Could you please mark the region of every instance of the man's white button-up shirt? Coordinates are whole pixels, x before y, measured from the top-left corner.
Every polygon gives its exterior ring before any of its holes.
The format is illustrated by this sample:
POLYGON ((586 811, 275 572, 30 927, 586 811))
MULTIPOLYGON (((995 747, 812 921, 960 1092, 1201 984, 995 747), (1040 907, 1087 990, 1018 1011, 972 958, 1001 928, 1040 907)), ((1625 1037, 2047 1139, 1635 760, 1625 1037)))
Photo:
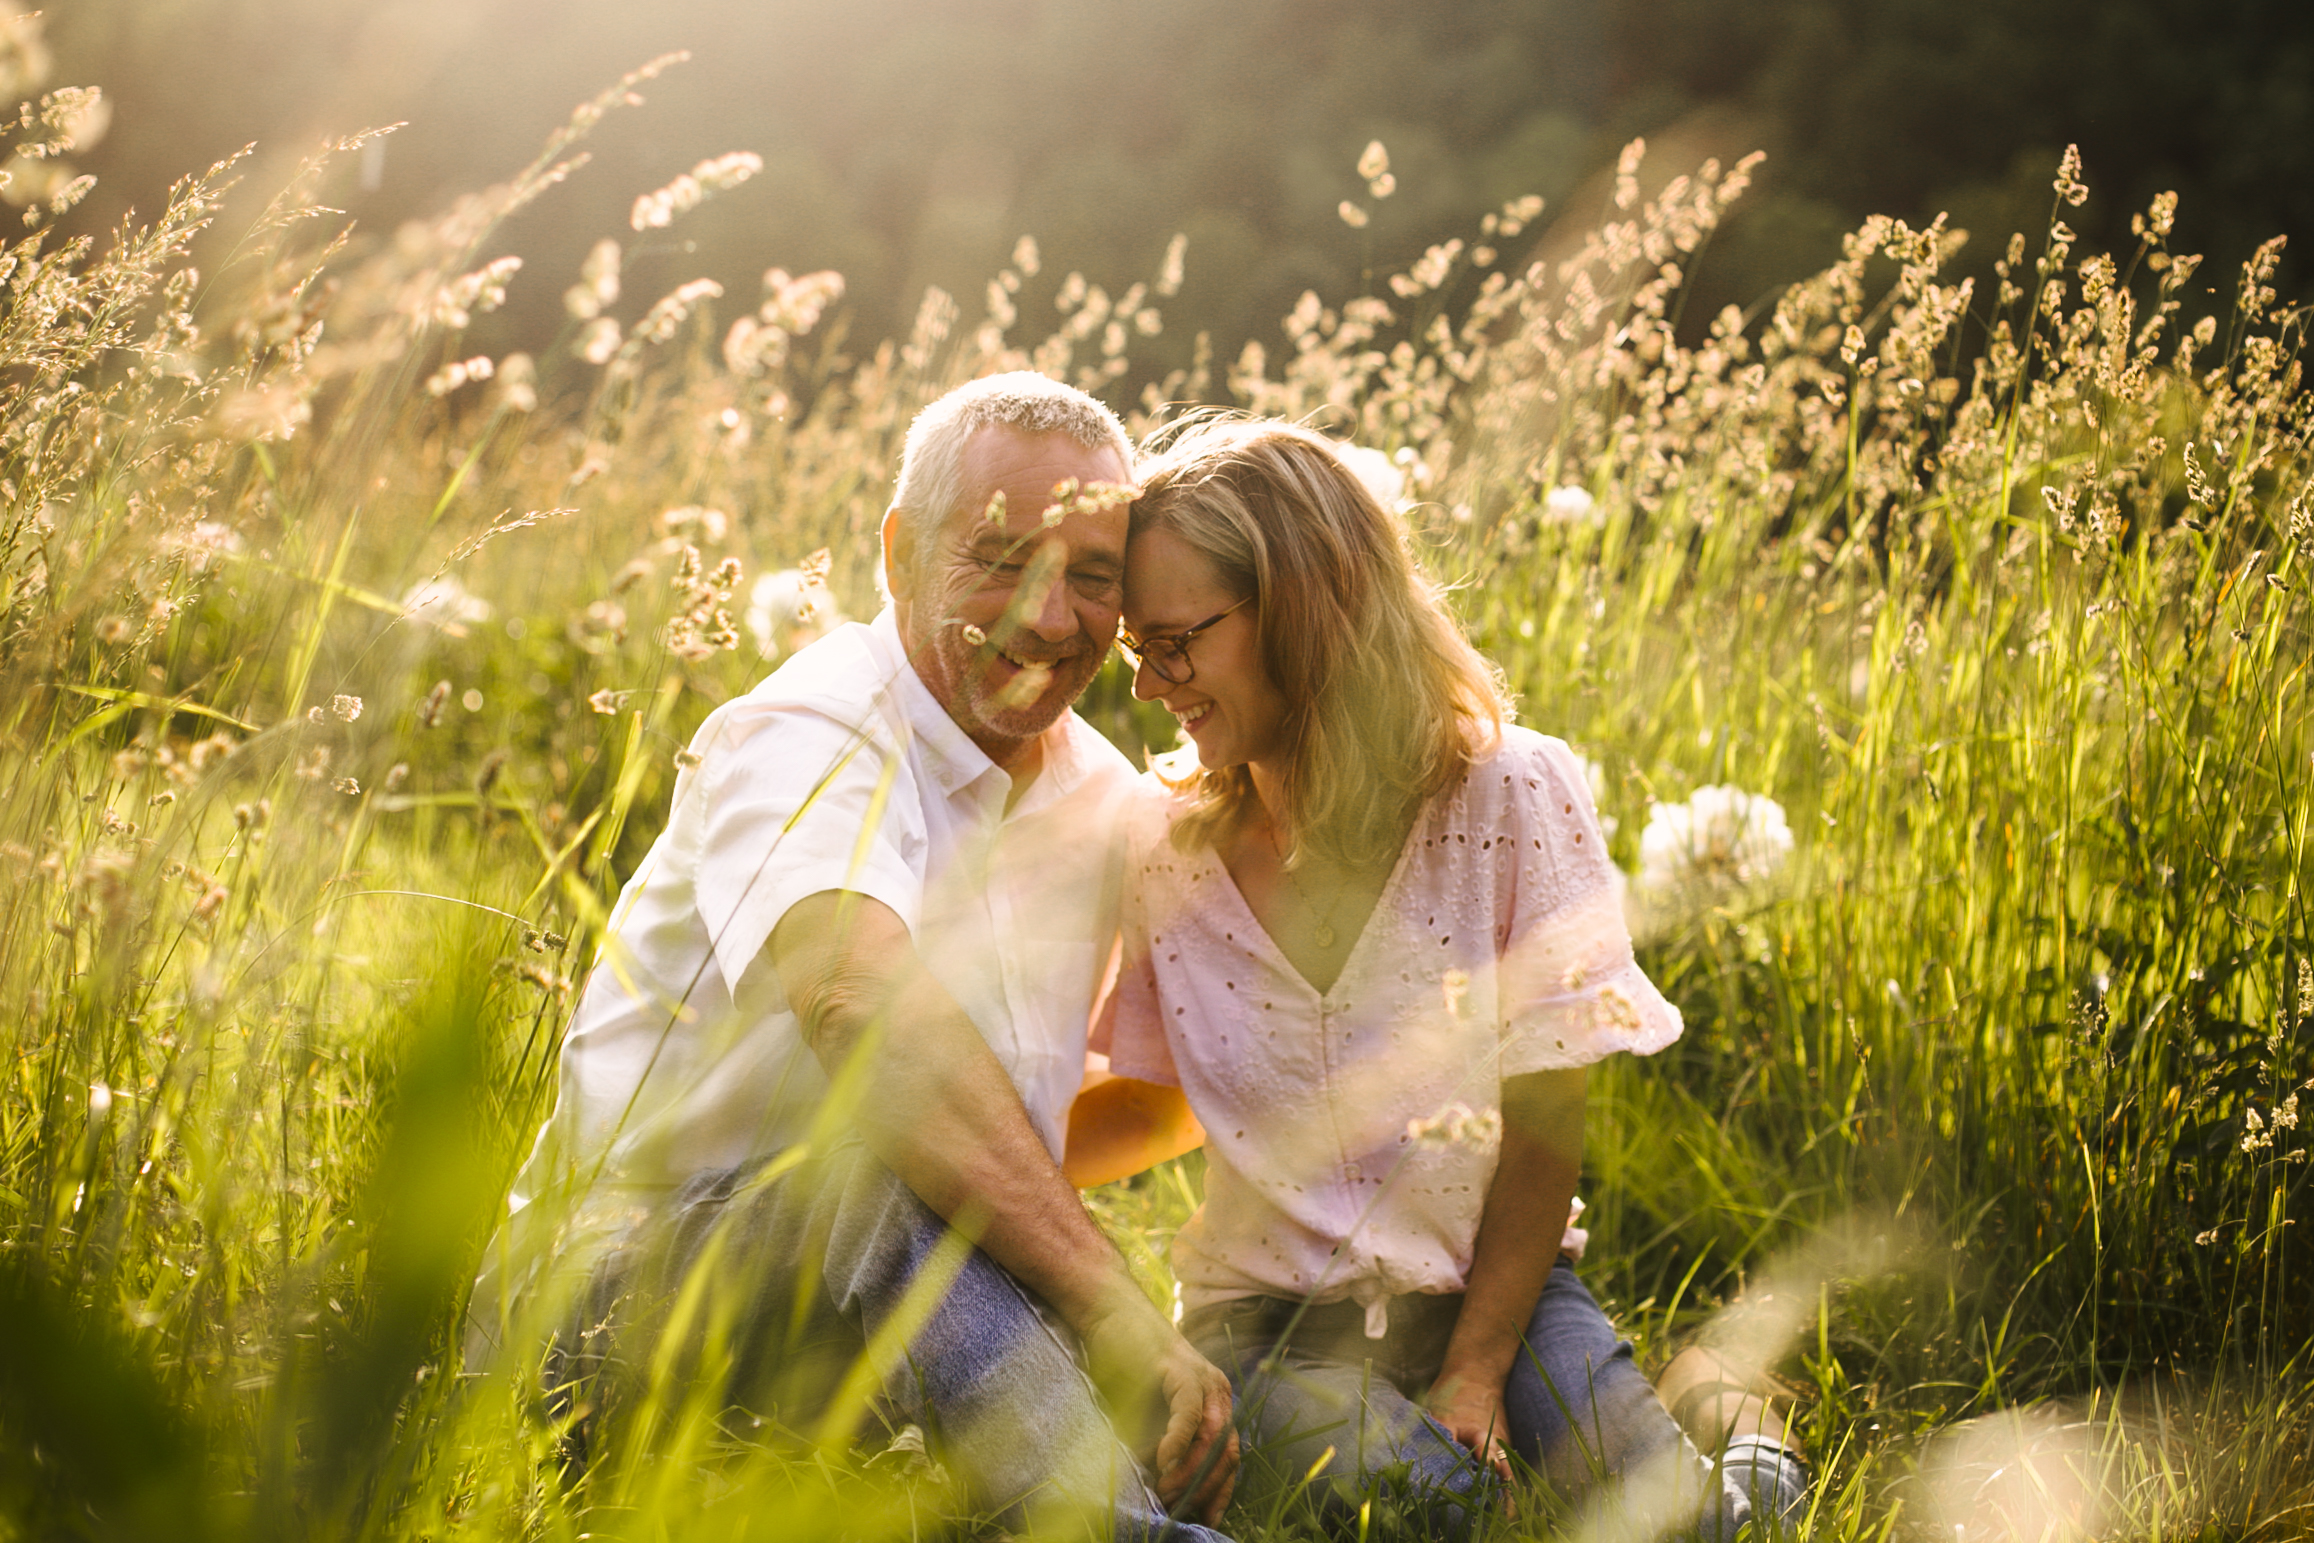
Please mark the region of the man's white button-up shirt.
POLYGON ((910 667, 890 608, 869 625, 850 624, 800 652, 745 696, 714 711, 691 742, 697 762, 678 776, 669 823, 623 891, 563 1047, 558 1105, 514 1194, 518 1209, 553 1185, 644 1203, 696 1173, 771 1153, 804 1137, 829 1088, 764 949, 772 930, 792 904, 825 891, 852 891, 887 905, 909 928, 919 956, 970 1017, 1019 1091, 1031 1122, 1058 1160, 1083 1065, 1088 1017, 1115 925, 1120 868, 1119 811, 1134 774, 1123 756, 1073 712, 1045 733, 1041 771, 1008 811, 1012 779, 967 738, 910 667))

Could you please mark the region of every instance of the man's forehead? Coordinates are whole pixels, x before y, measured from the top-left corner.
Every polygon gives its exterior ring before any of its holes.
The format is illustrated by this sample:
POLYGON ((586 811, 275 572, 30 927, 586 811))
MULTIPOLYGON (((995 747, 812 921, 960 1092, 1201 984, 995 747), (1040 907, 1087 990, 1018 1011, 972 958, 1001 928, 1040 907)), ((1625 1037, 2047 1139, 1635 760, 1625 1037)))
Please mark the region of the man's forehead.
POLYGON ((1051 489, 1066 480, 1126 483, 1130 472, 1124 457, 1112 445, 1088 446, 1062 431, 1035 433, 1007 425, 988 425, 978 430, 966 444, 959 469, 966 490, 987 495, 1002 487, 1010 499, 1035 495, 1043 505, 1052 502, 1051 489))
MULTIPOLYGON (((977 432, 967 444, 960 468, 960 502, 953 518, 967 542, 985 533, 1000 533, 1015 539, 1032 533, 1056 499, 1056 490, 1071 480, 1088 492, 1092 483, 1127 487, 1130 474, 1125 458, 1111 446, 1086 446, 1064 433, 1032 433, 1005 426, 989 426, 977 432), (991 506, 999 493, 1004 500, 997 521, 990 522, 991 506)), ((1093 514, 1095 526, 1116 526, 1114 531, 1103 530, 1100 545, 1117 546, 1120 559, 1128 493, 1122 492, 1104 506, 1080 505, 1079 518, 1071 521, 1081 539, 1088 535, 1082 515, 1093 514)))

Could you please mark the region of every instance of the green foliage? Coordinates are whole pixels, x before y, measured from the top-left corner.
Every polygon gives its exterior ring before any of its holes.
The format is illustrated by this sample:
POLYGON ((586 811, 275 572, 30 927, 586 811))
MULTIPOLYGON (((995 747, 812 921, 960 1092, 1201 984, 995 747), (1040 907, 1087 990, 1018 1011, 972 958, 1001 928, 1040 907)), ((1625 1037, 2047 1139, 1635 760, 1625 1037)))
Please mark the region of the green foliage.
MULTIPOLYGON (((1949 281, 1950 237, 1876 219, 1766 317, 1681 318, 1683 291, 1749 172, 1712 165, 1645 198, 1634 149, 1601 228, 1549 266, 1499 266, 1532 206, 1510 205, 1359 294, 1297 310, 1283 357, 1183 365, 1138 402, 1137 428, 1171 401, 1221 400, 1320 420, 1391 460, 1416 541, 1539 725, 1596 759, 1627 867, 1651 813, 1726 783, 1777 799, 1798 835, 1781 874, 1639 872, 1644 961, 1688 1014, 1677 1048, 1602 1073, 1588 1273, 1652 1358, 1719 1309, 1811 1395, 1801 1420, 1825 1476, 1814 1531, 1880 1539, 1953 1507, 1972 1528, 2003 1504, 2000 1473, 2079 1476, 2078 1516, 2163 1534, 2280 1535, 2313 1495, 2304 1413, 2285 1397, 2314 1338, 2291 1229, 2310 1215, 2295 1096, 2313 1074, 2314 948, 2300 883, 2314 771, 2306 696, 2309 421, 2297 314, 2273 309, 2270 254, 2244 275, 2229 326, 2184 329, 2162 204, 2126 264, 2077 256, 2061 222, 1982 294, 1949 281)), ((571 985, 665 803, 688 727, 765 667, 744 621, 755 577, 788 566, 818 613, 771 625, 775 646, 873 601, 872 536, 908 415, 956 379, 1022 364, 1112 390, 1162 324, 1163 274, 1119 296, 1068 278, 1058 331, 1024 342, 1009 297, 1036 273, 1021 253, 977 321, 935 296, 907 336, 854 358, 829 345, 799 280, 775 282, 739 348, 709 328, 708 297, 595 298, 544 363, 474 354, 463 331, 499 297, 486 246, 645 75, 598 99, 530 168, 365 256, 341 249, 309 166, 205 282, 182 260, 229 167, 103 248, 23 237, 1 253, 0 995, 11 1056, 0 1096, 0 1536, 889 1536, 974 1527, 928 1465, 739 1419, 670 1384, 639 1435, 574 1473, 524 1357, 465 1368, 457 1326, 509 1175, 543 1112, 571 985)), ((1194 1159, 1092 1197, 1153 1296, 1200 1179, 1194 1159)), ((1087 710, 1127 745, 1152 732, 1111 672, 1087 710)), ((1237 1519, 1247 1537, 1305 1536, 1285 1512, 1237 1519)))

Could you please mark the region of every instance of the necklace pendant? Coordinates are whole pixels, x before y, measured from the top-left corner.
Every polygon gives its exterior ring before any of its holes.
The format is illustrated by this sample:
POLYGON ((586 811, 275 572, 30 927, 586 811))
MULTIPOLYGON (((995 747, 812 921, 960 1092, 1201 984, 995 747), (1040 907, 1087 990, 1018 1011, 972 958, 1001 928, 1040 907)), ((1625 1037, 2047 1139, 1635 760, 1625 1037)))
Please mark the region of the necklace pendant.
POLYGON ((1336 943, 1336 932, 1330 923, 1322 921, 1317 924, 1314 934, 1315 940, 1321 949, 1331 949, 1336 943))

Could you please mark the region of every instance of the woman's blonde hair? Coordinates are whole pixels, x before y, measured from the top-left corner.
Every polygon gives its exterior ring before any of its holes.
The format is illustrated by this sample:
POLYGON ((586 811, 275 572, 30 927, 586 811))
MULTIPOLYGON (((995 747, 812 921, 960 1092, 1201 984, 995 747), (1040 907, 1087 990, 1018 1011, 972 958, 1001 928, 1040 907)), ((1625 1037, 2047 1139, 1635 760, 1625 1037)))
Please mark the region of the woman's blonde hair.
MULTIPOLYGON (((1325 436, 1282 420, 1204 415, 1168 426, 1145 445, 1131 533, 1165 529, 1207 557, 1232 595, 1253 597, 1260 658, 1289 707, 1281 807, 1271 811, 1289 865, 1309 853, 1357 868, 1393 862, 1420 804, 1450 785, 1497 740, 1508 709, 1500 672, 1472 647, 1446 609, 1440 588, 1418 571, 1403 523, 1354 475, 1325 436)), ((1195 770, 1172 784, 1195 795, 1195 807, 1174 829, 1184 848, 1212 840, 1244 818, 1256 796, 1247 767, 1195 770)))

